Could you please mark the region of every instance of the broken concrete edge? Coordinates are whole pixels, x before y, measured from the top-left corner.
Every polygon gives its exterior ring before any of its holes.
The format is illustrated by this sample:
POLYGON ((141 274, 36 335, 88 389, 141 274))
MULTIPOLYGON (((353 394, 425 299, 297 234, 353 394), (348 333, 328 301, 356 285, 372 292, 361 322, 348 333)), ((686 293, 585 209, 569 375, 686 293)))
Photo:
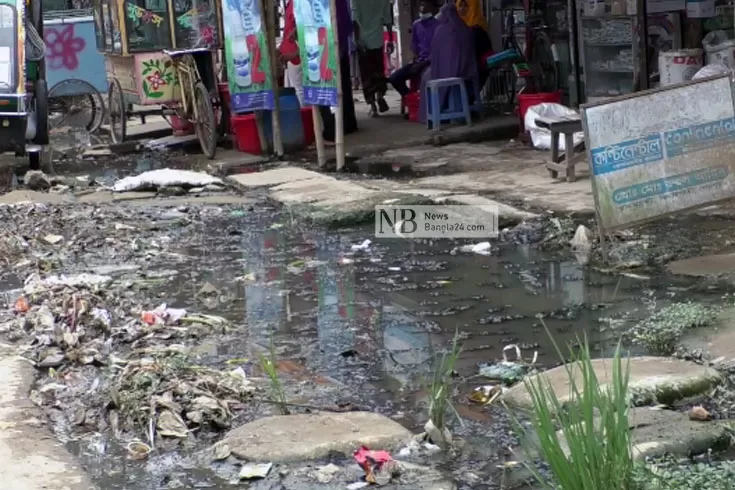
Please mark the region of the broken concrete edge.
MULTIPOLYGON (((666 381, 655 384, 648 382, 630 382, 628 386, 629 394, 629 402, 631 407, 641 407, 658 404, 670 405, 678 401, 695 397, 706 393, 720 384, 724 381, 724 377, 714 369, 710 369, 703 376, 693 376, 687 379, 675 382, 671 381, 666 381)), ((504 397, 502 402, 509 407, 527 413, 533 411, 533 403, 529 397, 504 397)), ((562 406, 569 406, 572 400, 562 400, 562 406)), ((529 382, 534 375, 523 379, 519 384, 529 382)))
POLYGON ((225 178, 237 172, 234 171, 245 168, 257 168, 274 163, 279 163, 279 160, 269 155, 249 155, 249 154, 239 158, 222 161, 213 161, 208 164, 209 173, 216 176, 225 178))
POLYGON ((704 454, 711 451, 715 453, 728 450, 732 445, 732 440, 731 429, 727 422, 716 421, 718 422, 710 422, 713 426, 708 427, 706 431, 702 431, 700 437, 687 441, 675 441, 655 442, 632 444, 632 451, 635 460, 641 461, 651 458, 661 457, 668 454, 681 457, 689 457, 695 455, 704 454))
POLYGON ((428 197, 388 192, 379 192, 368 199, 345 203, 335 206, 325 207, 307 204, 286 205, 294 217, 304 220, 318 226, 329 228, 345 228, 365 224, 375 220, 375 207, 381 205, 409 206, 414 205, 430 205, 435 202, 428 197))
POLYGON ((712 369, 702 376, 693 376, 686 380, 662 382, 655 384, 649 382, 629 383, 631 405, 635 407, 657 404, 661 404, 670 405, 677 401, 697 396, 706 393, 720 384, 724 381, 723 377, 717 370, 712 369))

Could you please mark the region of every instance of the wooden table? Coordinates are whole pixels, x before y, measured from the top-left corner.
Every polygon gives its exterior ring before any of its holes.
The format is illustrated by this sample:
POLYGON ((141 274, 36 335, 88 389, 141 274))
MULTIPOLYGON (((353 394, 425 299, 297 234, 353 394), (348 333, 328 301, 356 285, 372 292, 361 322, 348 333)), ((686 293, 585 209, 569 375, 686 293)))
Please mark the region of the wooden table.
POLYGON ((551 133, 551 161, 546 164, 552 178, 557 179, 560 172, 564 172, 567 182, 573 182, 576 180, 575 171, 575 165, 579 162, 584 160, 585 156, 583 143, 579 146, 581 151, 577 152, 574 145, 574 134, 583 130, 581 119, 577 114, 577 116, 561 117, 539 117, 534 120, 538 127, 548 129, 551 133), (560 153, 559 144, 559 134, 563 134, 565 138, 565 151, 560 153))

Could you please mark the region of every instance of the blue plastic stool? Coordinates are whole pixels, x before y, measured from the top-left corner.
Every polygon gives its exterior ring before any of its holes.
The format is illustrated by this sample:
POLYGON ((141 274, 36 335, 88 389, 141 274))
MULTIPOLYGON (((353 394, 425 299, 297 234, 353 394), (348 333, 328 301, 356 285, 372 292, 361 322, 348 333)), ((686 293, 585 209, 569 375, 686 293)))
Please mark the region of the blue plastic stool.
POLYGON ((436 130, 440 129, 442 121, 452 121, 456 119, 464 119, 467 125, 471 125, 471 120, 470 107, 465 82, 462 78, 454 77, 452 78, 440 79, 429 81, 427 84, 426 110, 427 108, 427 127, 436 130), (446 112, 442 112, 439 93, 441 88, 446 88, 449 92, 448 100, 449 106, 446 112))

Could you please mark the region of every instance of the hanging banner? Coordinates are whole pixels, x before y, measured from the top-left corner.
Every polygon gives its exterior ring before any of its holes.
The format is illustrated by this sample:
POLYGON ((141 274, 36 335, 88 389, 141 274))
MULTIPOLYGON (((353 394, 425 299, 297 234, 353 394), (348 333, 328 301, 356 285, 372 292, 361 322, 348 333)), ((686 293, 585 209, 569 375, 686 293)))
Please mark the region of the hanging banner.
POLYGON ((331 23, 330 0, 294 0, 294 12, 297 25, 298 41, 302 63, 302 70, 304 97, 305 103, 309 105, 337 106, 337 60, 338 46, 331 23))
POLYGON ((608 230, 645 222, 663 216, 707 205, 735 197, 735 101, 729 75, 639 93, 583 107, 582 115, 593 183, 593 190, 601 227, 608 230))
POLYGON ((231 98, 231 112, 238 113, 259 110, 274 110, 274 98, 264 18, 259 0, 227 0, 223 6, 224 15, 223 19, 226 51, 226 62, 231 98))

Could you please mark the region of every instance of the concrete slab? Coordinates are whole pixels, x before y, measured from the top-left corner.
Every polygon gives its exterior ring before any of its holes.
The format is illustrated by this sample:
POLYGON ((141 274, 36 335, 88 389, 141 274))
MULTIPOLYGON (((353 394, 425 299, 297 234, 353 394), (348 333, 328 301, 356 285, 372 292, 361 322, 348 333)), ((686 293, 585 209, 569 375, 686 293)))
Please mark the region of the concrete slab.
POLYGON ((270 462, 276 463, 315 460, 327 457, 332 451, 349 455, 361 446, 390 450, 408 441, 412 434, 400 424, 380 414, 369 412, 303 414, 266 417, 246 424, 228 432, 222 440, 214 446, 227 445, 236 457, 251 461, 270 462))
MULTIPOLYGON (((259 155, 252 155, 239 152, 230 151, 228 156, 208 163, 208 167, 209 173, 220 176, 225 176, 266 163, 270 161, 270 157, 259 155)), ((221 154, 218 150, 218 156, 221 154)))
MULTIPOLYGON (((713 369, 690 362, 668 357, 636 357, 629 360, 630 380, 629 387, 635 403, 641 405, 652 403, 669 403, 705 392, 722 381, 721 375, 713 369)), ((549 382, 559 400, 563 403, 570 401, 569 387, 570 383, 565 365, 538 374, 549 382)), ((527 409, 532 408, 532 400, 523 382, 511 387, 503 397, 507 404, 527 409)), ((591 362, 600 383, 605 384, 611 382, 613 368, 612 359, 598 359, 591 362)), ((581 375, 579 369, 573 367, 576 383, 580 383, 581 375)))
POLYGON ((470 194, 464 194, 460 195, 452 195, 438 199, 439 202, 444 201, 448 204, 461 204, 471 206, 497 206, 498 210, 499 221, 501 225, 505 222, 513 222, 517 223, 527 220, 538 218, 538 214, 521 210, 509 205, 481 196, 470 194))
POLYGON ((725 275, 735 273, 735 253, 722 254, 694 257, 676 261, 669 263, 667 267, 673 274, 696 277, 701 277, 721 275, 725 275))
POLYGON ((311 179, 334 180, 333 178, 326 175, 296 167, 285 167, 266 171, 234 175, 232 175, 228 178, 230 182, 242 187, 251 188, 275 186, 281 184, 303 180, 311 179))
POLYGON ((183 135, 179 136, 175 135, 169 135, 167 136, 147 141, 144 146, 149 149, 159 149, 183 146, 189 144, 198 144, 198 139, 196 135, 183 135))
POLYGON ((0 204, 15 204, 32 203, 55 204, 61 204, 74 202, 73 196, 69 194, 55 194, 25 190, 15 190, 1 196, 0 197, 0 204))
POLYGON ((9 347, 2 345, 0 349, 0 426, 0 470, 3 476, 2 488, 32 490, 50 489, 69 490, 88 490, 96 488, 72 456, 45 425, 46 417, 37 406, 30 401, 29 394, 36 377, 34 368, 26 361, 14 355, 9 347))
MULTIPOLYGON (((718 451, 727 449, 731 443, 728 427, 725 422, 715 421, 706 422, 690 420, 687 414, 668 410, 657 410, 645 407, 631 409, 629 413, 629 422, 630 434, 634 458, 640 460, 659 457, 669 454, 678 457, 687 457, 706 453, 711 450, 718 451)), ((568 448, 562 430, 558 434, 565 450, 568 455, 568 448)))
POLYGON ((491 194, 496 198, 525 202, 533 207, 567 213, 594 214, 594 203, 587 165, 583 164, 577 167, 578 180, 574 184, 552 179, 544 165, 548 157, 547 152, 538 151, 516 143, 502 142, 484 142, 479 144, 461 143, 441 147, 425 146, 396 149, 367 157, 371 161, 388 163, 393 162, 399 163, 406 162, 422 165, 431 164, 440 170, 441 175, 419 177, 410 182, 400 184, 405 188, 426 188, 448 191, 454 194, 465 194, 476 193, 491 194))

